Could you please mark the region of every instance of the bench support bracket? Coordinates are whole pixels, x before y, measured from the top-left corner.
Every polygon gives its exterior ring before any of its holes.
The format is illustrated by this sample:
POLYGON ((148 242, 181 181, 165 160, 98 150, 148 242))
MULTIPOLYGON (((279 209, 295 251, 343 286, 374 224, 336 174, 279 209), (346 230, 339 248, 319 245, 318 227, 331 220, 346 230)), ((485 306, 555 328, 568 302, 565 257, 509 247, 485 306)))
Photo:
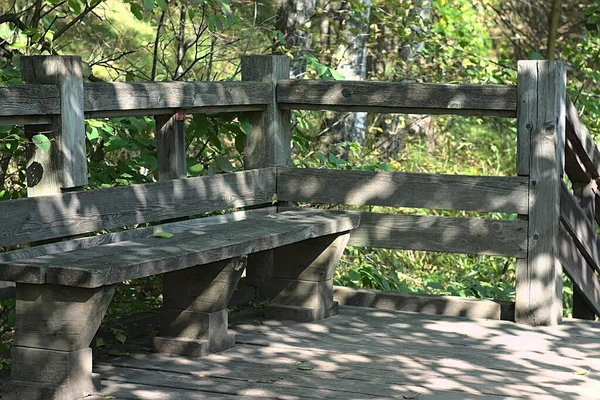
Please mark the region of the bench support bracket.
POLYGON ((246 263, 246 257, 236 257, 236 258, 220 261, 163 274, 163 287, 164 305, 160 312, 160 335, 154 339, 154 344, 159 353, 196 357, 203 356, 233 347, 235 342, 234 334, 228 331, 228 316, 226 308, 245 267, 246 263))
POLYGON ((16 283, 16 310, 17 314, 14 344, 11 351, 12 362, 11 371, 11 382, 5 394, 5 399, 54 400, 72 400, 79 399, 94 392, 94 385, 92 381, 92 351, 89 346, 105 314, 115 289, 113 285, 93 289, 44 284, 43 285, 16 283))
POLYGON ((303 241, 274 249, 274 277, 270 288, 272 301, 266 311, 266 317, 274 319, 289 319, 301 322, 312 322, 338 314, 338 303, 333 301, 333 276, 337 265, 349 240, 350 232, 338 233, 303 241))

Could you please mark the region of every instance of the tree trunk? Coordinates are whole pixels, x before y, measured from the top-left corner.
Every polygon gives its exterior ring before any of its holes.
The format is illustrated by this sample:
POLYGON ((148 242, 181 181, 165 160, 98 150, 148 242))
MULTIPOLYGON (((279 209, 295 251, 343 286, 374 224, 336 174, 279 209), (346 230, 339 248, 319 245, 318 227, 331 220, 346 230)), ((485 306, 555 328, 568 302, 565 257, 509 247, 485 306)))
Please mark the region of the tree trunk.
POLYGON ((276 28, 283 33, 286 43, 286 47, 292 51, 293 59, 291 62, 290 79, 299 78, 306 72, 306 55, 311 51, 312 43, 312 36, 310 30, 310 20, 314 16, 316 0, 278 0, 278 7, 276 28))
MULTIPOLYGON (((346 80, 362 80, 366 78, 367 64, 367 46, 369 31, 370 8, 371 0, 358 0, 356 5, 360 7, 359 12, 352 12, 350 3, 346 3, 346 15, 343 41, 339 47, 339 55, 340 63, 337 70, 344 76, 346 80), (352 34, 353 31, 359 34, 352 34)), ((349 142, 355 142, 361 145, 365 145, 366 124, 367 116, 367 112, 358 112, 343 116, 345 122, 340 125, 343 132, 342 136, 344 141, 349 142)))

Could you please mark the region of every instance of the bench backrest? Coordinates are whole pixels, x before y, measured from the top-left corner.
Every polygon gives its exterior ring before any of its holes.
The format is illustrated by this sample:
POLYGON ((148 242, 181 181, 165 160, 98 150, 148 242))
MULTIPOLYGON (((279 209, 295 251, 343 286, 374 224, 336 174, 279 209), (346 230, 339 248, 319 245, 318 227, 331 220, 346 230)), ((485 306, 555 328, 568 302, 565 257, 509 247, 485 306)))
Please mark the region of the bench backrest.
POLYGON ((237 208, 272 204, 276 188, 276 171, 274 167, 233 173, 111 188, 64 193, 58 195, 44 196, 0 202, 0 247, 39 241, 44 241, 144 223, 155 222, 237 208))

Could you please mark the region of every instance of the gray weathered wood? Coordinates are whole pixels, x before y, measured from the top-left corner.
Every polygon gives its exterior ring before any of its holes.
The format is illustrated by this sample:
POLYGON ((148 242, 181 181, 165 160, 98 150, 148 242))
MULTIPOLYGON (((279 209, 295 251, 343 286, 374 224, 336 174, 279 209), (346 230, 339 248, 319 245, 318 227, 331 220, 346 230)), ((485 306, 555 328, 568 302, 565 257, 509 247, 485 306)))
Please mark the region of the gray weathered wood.
POLYGON ((574 144, 574 148, 582 162, 591 173, 593 178, 598 178, 600 175, 600 153, 586 127, 579 117, 577 110, 571 101, 567 98, 566 105, 566 116, 567 120, 566 129, 566 134, 573 143, 574 144))
POLYGON ((245 268, 247 257, 237 257, 230 259, 170 272, 163 275, 163 307, 160 311, 160 336, 154 338, 154 345, 159 352, 166 354, 189 356, 203 356, 233 347, 235 342, 235 334, 228 331, 228 314, 226 308, 233 293, 245 268))
POLYGON ((338 311, 337 303, 333 301, 333 278, 336 268, 348 242, 350 236, 348 232, 341 232, 285 246, 279 247, 274 250, 274 276, 271 289, 274 293, 268 297, 272 299, 266 311, 267 318, 288 319, 305 322, 310 322, 336 315, 338 311))
POLYGON ((529 214, 527 263, 518 263, 516 275, 516 322, 534 325, 552 325, 560 323, 562 319, 562 269, 557 257, 556 241, 560 223, 560 189, 564 171, 566 76, 566 68, 563 63, 552 61, 519 61, 519 71, 521 81, 530 81, 526 84, 527 90, 519 100, 520 123, 531 127, 529 177, 529 214), (527 95, 532 89, 536 96, 527 95))
POLYGON ((341 305, 364 307, 430 314, 453 316, 461 316, 472 318, 514 320, 514 303, 496 301, 485 299, 477 299, 452 296, 442 296, 395 292, 367 289, 362 289, 334 286, 334 299, 341 305))
MULTIPOLYGON (((589 222, 595 227, 595 197, 596 183, 588 180, 588 182, 572 182, 574 196, 576 197, 589 222)), ((574 284, 573 291, 573 317, 582 319, 595 320, 596 315, 593 309, 588 304, 584 293, 574 284)))
POLYGON ((497 220, 466 218, 443 217, 369 213, 360 213, 361 219, 360 227, 352 232, 349 245, 356 246, 372 247, 457 253, 495 255, 520 258, 526 257, 527 253, 526 247, 527 221, 515 220, 497 220))
MULTIPOLYGON (((263 89, 265 94, 269 96, 269 104, 263 112, 248 113, 245 115, 252 127, 250 134, 245 136, 244 151, 244 169, 261 168, 272 166, 286 166, 291 164, 291 131, 290 120, 291 116, 289 111, 280 111, 276 96, 276 87, 279 80, 289 78, 290 60, 285 56, 243 56, 241 60, 241 67, 242 81, 255 81, 268 84, 268 88, 263 89)), ((254 254, 249 258, 247 269, 247 283, 253 287, 259 297, 267 298, 265 292, 273 275, 273 252, 269 250, 262 253, 254 254)))
POLYGON ((593 175, 589 168, 585 165, 579 156, 574 144, 573 139, 567 134, 566 138, 565 153, 565 171, 571 182, 588 182, 593 179, 593 175))
POLYGON ((17 117, 23 117, 22 121, 26 121, 28 118, 41 116, 58 115, 60 112, 60 91, 54 84, 24 84, 22 85, 0 85, 0 99, 2 99, 2 107, 0 107, 0 123, 8 125, 11 123, 10 118, 17 117))
POLYGON ((531 63, 530 64, 519 62, 517 67, 518 71, 517 78, 517 150, 516 171, 518 175, 528 176, 530 172, 530 157, 531 147, 530 145, 533 126, 532 116, 537 115, 536 103, 537 93, 537 72, 531 63))
POLYGON ((559 249, 560 259, 565 272, 569 277, 585 299, 589 307, 594 311, 596 315, 600 315, 600 281, 578 249, 578 248, 571 238, 562 228, 559 234, 559 241, 560 245, 559 249))
POLYGON ((108 244, 148 237, 158 232, 180 233, 193 228, 197 229, 207 226, 219 224, 260 216, 265 216, 270 214, 274 214, 278 211, 276 207, 263 207, 265 208, 254 209, 246 211, 239 211, 222 215, 217 215, 198 219, 181 221, 150 226, 151 227, 139 227, 135 229, 88 237, 80 238, 16 250, 9 252, 0 254, 0 262, 5 261, 13 261, 24 259, 65 252, 108 244))
POLYGON ((161 181, 173 179, 187 178, 186 161, 186 149, 184 125, 184 113, 177 113, 170 116, 155 116, 158 166, 159 178, 161 181))
POLYGON ((527 196, 528 192, 528 180, 522 177, 497 177, 441 175, 410 173, 396 173, 361 171, 344 171, 320 169, 308 169, 278 168, 278 183, 277 196, 279 200, 324 203, 425 208, 527 214, 528 210, 527 196))
POLYGON ((154 183, 69 193, 48 197, 22 199, 0 202, 0 220, 4 221, 0 227, 0 246, 69 236, 106 229, 200 214, 204 213, 263 204, 270 204, 275 190, 275 169, 264 169, 154 183))
POLYGON ((289 77, 290 59, 285 56, 243 56, 241 63, 242 80, 247 81, 255 81, 270 85, 262 88, 263 94, 269 96, 267 107, 264 112, 247 114, 252 126, 251 134, 246 136, 244 152, 244 161, 245 169, 259 168, 291 164, 291 136, 290 111, 281 111, 278 107, 278 100, 275 91, 279 81, 289 77))
POLYGON ((93 118, 138 115, 133 113, 143 109, 144 115, 160 114, 169 110, 182 110, 190 113, 195 112, 201 112, 205 107, 213 111, 219 108, 226 113, 229 106, 237 106, 239 111, 262 109, 273 101, 270 92, 270 85, 260 82, 142 82, 130 83, 117 82, 113 83, 85 83, 85 111, 93 118))
POLYGON ((252 315, 240 320, 236 312, 229 315, 239 340, 235 348, 225 353, 194 360, 139 353, 100 361, 95 369, 107 379, 101 395, 156 400, 175 396, 185 400, 209 398, 216 393, 222 396, 234 395, 258 398, 344 398, 348 399, 385 398, 451 399, 588 398, 595 392, 598 382, 597 339, 600 329, 599 323, 588 322, 584 325, 570 320, 554 330, 532 329, 504 321, 475 321, 458 317, 423 315, 385 310, 341 306, 339 316, 314 323, 306 324, 264 320, 252 315), (298 366, 312 367, 303 371, 298 366))
POLYGON ((231 258, 278 247, 312 238, 351 230, 358 226, 359 219, 358 215, 298 210, 268 216, 232 222, 221 225, 206 226, 200 229, 192 229, 176 234, 170 239, 150 237, 58 254, 10 262, 0 262, 0 280, 34 283, 47 283, 91 288, 162 273, 231 258))
POLYGON ((575 243, 589 264, 595 271, 600 272, 600 242, 594 224, 588 217, 571 194, 565 184, 561 181, 560 212, 560 218, 565 228, 572 236, 575 243))
POLYGON ((357 111, 429 114, 485 115, 494 116, 512 117, 516 116, 516 90, 515 86, 489 85, 461 85, 385 82, 336 81, 310 80, 281 80, 277 86, 277 99, 282 109, 305 109, 357 111))
POLYGON ((94 289, 76 288, 53 285, 34 285, 17 283, 16 309, 17 315, 14 341, 11 353, 11 384, 6 393, 8 399, 34 398, 38 399, 75 400, 93 392, 92 375, 92 353, 89 346, 105 314, 115 289, 111 286, 94 289))
MULTIPOLYGON (((21 58, 21 72, 24 83, 56 84, 60 92, 60 116, 54 119, 52 125, 43 125, 42 130, 46 129, 50 131, 45 135, 53 140, 50 151, 36 149, 32 157, 28 157, 28 195, 33 196, 56 193, 62 189, 74 188, 87 185, 87 163, 83 93, 83 77, 81 57, 51 56, 30 56, 21 58)), ((36 134, 39 129, 35 128, 36 134)))

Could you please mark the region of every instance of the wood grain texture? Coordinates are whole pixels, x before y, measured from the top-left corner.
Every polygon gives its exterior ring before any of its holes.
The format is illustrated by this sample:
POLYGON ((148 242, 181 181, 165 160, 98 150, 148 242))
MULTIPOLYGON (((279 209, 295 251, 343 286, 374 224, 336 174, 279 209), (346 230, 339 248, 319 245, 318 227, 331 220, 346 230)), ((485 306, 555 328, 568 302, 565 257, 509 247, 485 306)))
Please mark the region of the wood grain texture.
POLYGON ((99 246, 107 244, 144 238, 151 236, 159 232, 168 232, 176 234, 193 228, 197 229, 207 226, 226 223, 259 216, 266 216, 277 212, 277 207, 266 207, 245 211, 239 211, 226 214, 213 216, 190 220, 167 223, 148 227, 141 227, 129 230, 64 241, 16 250, 0 254, 0 262, 6 261, 7 262, 37 257, 45 255, 67 252, 80 249, 99 246))
MULTIPOLYGON (((36 180, 28 179, 28 192, 31 195, 42 195, 52 193, 44 189, 44 181, 47 174, 51 175, 52 180, 57 179, 61 189, 73 188, 87 185, 87 160, 85 132, 83 75, 81 58, 76 56, 28 56, 21 59, 21 72, 24 83, 54 84, 59 87, 60 95, 60 116, 54 119, 51 129, 53 134, 47 135, 55 140, 51 146, 52 158, 45 163, 41 163, 42 173, 39 184, 32 185, 36 180)), ((28 164, 28 178, 31 174, 31 162, 36 160, 29 159, 28 164)), ((36 150, 36 156, 43 150, 36 150)))
POLYGON ((269 95, 267 107, 263 112, 251 113, 246 114, 252 126, 251 134, 246 136, 244 150, 244 168, 248 169, 291 164, 291 137, 290 112, 279 109, 275 91, 279 81, 289 77, 290 65, 290 59, 285 56, 243 56, 241 62, 242 81, 258 81, 269 86, 263 87, 263 95, 269 95))
POLYGON ((4 221, 0 227, 0 246, 64 237, 95 231, 147 222, 157 221, 261 204, 270 204, 275 190, 275 169, 263 169, 210 176, 86 191, 0 202, 0 220, 4 221))
POLYGON ((456 253, 495 255, 520 258, 527 256, 526 243, 527 225, 525 221, 492 220, 465 218, 422 216, 370 213, 360 213, 361 219, 360 227, 352 232, 349 244, 353 246, 374 247, 413 250, 434 251, 456 253))
POLYGON ((528 180, 522 177, 495 177, 398 173, 312 169, 278 168, 278 184, 277 195, 279 200, 290 201, 360 205, 387 206, 439 209, 528 214, 528 180))
POLYGON ((531 76, 535 73, 532 64, 518 62, 517 87, 517 150, 516 171, 518 175, 528 176, 530 170, 531 134, 534 123, 532 119, 537 115, 536 105, 537 89, 537 80, 531 76))
POLYGON ((591 174, 593 178, 598 178, 600 175, 600 152, 596 146, 593 139, 589 133, 585 125, 581 120, 575 107, 571 101, 567 98, 566 105, 566 116, 567 120, 566 129, 566 135, 573 144, 573 147, 578 156, 591 174))
POLYGON ((599 324, 591 322, 581 323, 571 320, 552 330, 532 329, 504 321, 488 321, 342 306, 338 316, 314 323, 306 324, 264 320, 259 316, 230 314, 230 325, 237 333, 236 348, 200 359, 187 359, 130 351, 131 355, 99 360, 95 371, 101 373, 104 383, 101 395, 127 399, 154 400, 175 397, 183 400, 212 399, 214 395, 257 398, 348 399, 379 399, 386 398, 430 400, 501 400, 531 398, 556 398, 573 400, 594 397, 599 379, 597 368, 599 324), (312 367, 303 371, 299 366, 312 367), (586 372, 580 376, 576 371, 586 372))
POLYGON ((593 222, 589 218, 580 206, 577 201, 570 193, 566 186, 563 182, 561 185, 560 210, 560 216, 562 224, 572 237, 578 249, 593 269, 600 273, 600 242, 593 222))
POLYGON ((537 95, 520 99, 522 103, 521 123, 525 122, 531 126, 530 157, 529 213, 527 263, 518 263, 516 275, 516 312, 515 317, 517 322, 532 325, 558 325, 562 319, 562 269, 558 259, 556 244, 560 222, 560 191, 564 170, 566 82, 566 68, 563 63, 552 61, 519 61, 519 70, 522 80, 531 81, 525 85, 537 95))
POLYGON ((164 115, 155 116, 157 152, 158 164, 159 180, 179 179, 187 177, 186 162, 186 147, 183 114, 177 114, 169 116, 162 116, 164 115))
POLYGON ((388 291, 369 289, 361 289, 338 286, 334 286, 334 300, 341 305, 364 307, 429 314, 452 316, 462 316, 472 319, 476 318, 496 320, 514 320, 514 303, 506 301, 500 301, 452 296, 429 295, 388 291))
POLYGON ((281 80, 277 87, 277 100, 282 109, 311 109, 403 113, 436 114, 482 115, 510 117, 516 116, 516 100, 517 94, 515 86, 487 85, 462 85, 384 82, 334 81, 310 80, 281 80))
POLYGON ((576 245, 571 238, 562 228, 559 234, 559 251, 561 263, 566 273, 572 281, 586 301, 587 305, 593 310, 596 315, 600 315, 600 282, 597 276, 579 250, 579 246, 576 245))
POLYGON ((221 107, 225 112, 229 106, 251 106, 250 109, 254 109, 258 105, 265 106, 271 102, 270 85, 259 82, 144 82, 128 83, 117 82, 113 83, 85 83, 85 111, 97 118, 104 116, 130 115, 129 111, 144 110, 147 116, 166 109, 177 110, 192 110, 199 111, 204 107, 214 108, 221 107))
POLYGON ((21 85, 0 85, 0 97, 2 100, 2 107, 0 107, 0 121, 4 122, 4 118, 16 116, 31 116, 56 115, 60 113, 60 91, 54 84, 23 84, 21 85))
POLYGON ((45 283, 91 288, 209 263, 278 247, 312 238, 351 230, 358 226, 360 216, 345 214, 298 210, 268 216, 203 227, 198 229, 191 229, 175 235, 169 239, 150 237, 58 254, 11 262, 0 262, 0 279, 10 281, 22 281, 22 276, 17 269, 22 268, 27 271, 37 268, 45 283))

